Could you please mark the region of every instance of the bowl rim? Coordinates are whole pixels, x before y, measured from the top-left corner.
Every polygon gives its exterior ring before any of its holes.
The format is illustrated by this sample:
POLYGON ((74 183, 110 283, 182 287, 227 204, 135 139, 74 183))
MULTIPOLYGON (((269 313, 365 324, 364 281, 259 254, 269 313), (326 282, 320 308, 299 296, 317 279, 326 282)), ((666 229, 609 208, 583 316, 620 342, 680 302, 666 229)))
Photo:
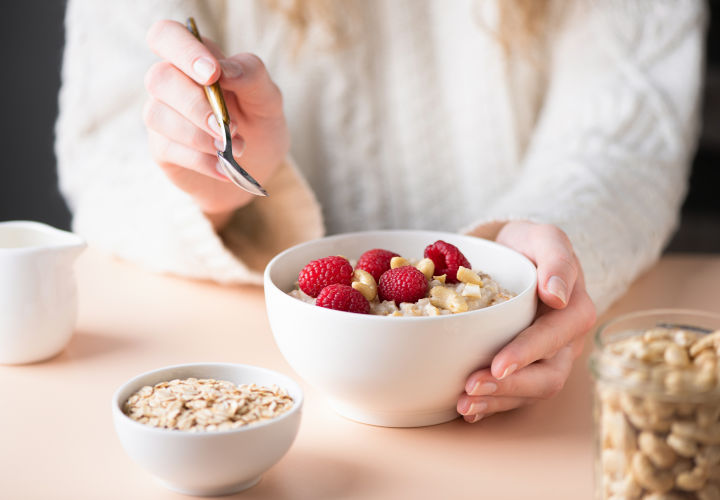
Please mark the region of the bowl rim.
MULTIPOLYGON (((126 381, 114 391, 111 402, 112 413, 135 428, 167 435, 188 436, 196 436, 200 438, 249 432, 253 430, 275 424, 289 418, 296 413, 300 412, 304 402, 304 393, 301 386, 289 376, 274 370, 259 366, 239 363, 221 362, 193 362, 165 366, 141 373, 126 381), (293 405, 288 411, 274 418, 235 429, 198 432, 193 432, 177 429, 167 429, 152 426, 135 421, 125 414, 121 407, 124 401, 120 401, 121 393, 144 377, 172 369, 199 367, 222 367, 235 368, 242 367, 274 375, 284 379, 294 385, 293 389, 297 392, 298 397, 293 399, 293 405)), ((282 387, 287 390, 287 387, 282 387)))
POLYGON ((270 273, 275 263, 290 253, 302 248, 316 244, 320 241, 329 241, 343 239, 352 236, 394 234, 432 233, 438 235, 438 239, 443 235, 448 236, 475 239, 490 247, 497 247, 512 254, 522 262, 534 270, 531 283, 514 297, 501 303, 475 310, 459 313, 435 316, 397 316, 366 314, 353 314, 357 319, 363 321, 398 321, 398 317, 403 321, 441 321, 449 318, 466 317, 477 315, 488 314, 488 311, 497 311, 510 307, 515 303, 531 294, 535 297, 537 288, 537 269, 530 259, 516 250, 487 239, 466 234, 443 231, 409 229, 395 230, 378 230, 361 231, 342 233, 318 238, 300 243, 286 249, 274 256, 266 266, 263 275, 264 288, 270 287, 274 293, 278 293, 288 299, 308 307, 312 307, 320 314, 340 315, 347 317, 348 312, 319 307, 319 308, 293 297, 278 287, 270 277, 270 273))

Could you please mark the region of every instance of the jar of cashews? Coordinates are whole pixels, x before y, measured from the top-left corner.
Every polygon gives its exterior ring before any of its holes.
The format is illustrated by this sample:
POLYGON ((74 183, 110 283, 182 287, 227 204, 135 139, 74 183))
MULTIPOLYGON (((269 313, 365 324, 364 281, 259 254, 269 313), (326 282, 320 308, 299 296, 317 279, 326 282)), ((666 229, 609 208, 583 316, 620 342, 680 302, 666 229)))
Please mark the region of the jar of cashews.
POLYGON ((591 370, 595 379, 596 477, 596 499, 619 500, 720 500, 720 315, 688 310, 652 310, 628 314, 612 320, 600 327, 595 337, 595 350, 591 358, 591 370))

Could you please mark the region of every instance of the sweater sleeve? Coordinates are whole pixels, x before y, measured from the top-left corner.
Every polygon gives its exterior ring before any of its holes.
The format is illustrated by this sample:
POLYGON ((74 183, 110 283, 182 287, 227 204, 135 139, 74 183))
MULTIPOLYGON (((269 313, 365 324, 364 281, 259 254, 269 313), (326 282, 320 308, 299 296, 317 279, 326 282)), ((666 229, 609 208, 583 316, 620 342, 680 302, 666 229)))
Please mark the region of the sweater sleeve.
POLYGON ((222 235, 216 234, 208 220, 191 199, 171 183, 150 158, 141 109, 146 98, 143 82, 145 72, 156 59, 145 44, 145 33, 155 20, 169 18, 181 21, 190 15, 195 16, 207 36, 220 40, 221 33, 213 31, 224 8, 222 2, 148 0, 121 2, 95 2, 91 0, 70 0, 66 14, 66 38, 59 103, 60 111, 56 127, 56 148, 60 186, 73 212, 73 228, 93 245, 153 270, 215 281, 260 283, 263 266, 276 253, 293 244, 323 235, 323 226, 319 206, 309 188, 289 159, 265 185, 270 194, 269 198, 257 199, 238 211, 222 235))
POLYGON ((494 235, 502 221, 521 219, 554 224, 568 233, 585 273, 588 290, 599 311, 604 310, 627 289, 637 275, 655 262, 674 229, 686 190, 688 169, 696 143, 698 128, 697 113, 703 61, 703 35, 706 14, 703 2, 695 0, 642 1, 632 2, 574 2, 576 9, 565 17, 551 41, 551 58, 548 88, 541 113, 515 183, 486 213, 486 218, 465 230, 469 233, 486 237, 494 235))

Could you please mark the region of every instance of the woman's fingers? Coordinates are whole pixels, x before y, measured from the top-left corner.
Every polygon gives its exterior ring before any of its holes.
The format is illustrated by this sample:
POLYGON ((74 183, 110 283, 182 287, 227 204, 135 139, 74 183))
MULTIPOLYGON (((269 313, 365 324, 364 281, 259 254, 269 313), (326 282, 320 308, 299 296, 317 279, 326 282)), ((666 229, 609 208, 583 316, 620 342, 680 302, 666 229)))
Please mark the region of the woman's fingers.
POLYGON ((572 362, 581 352, 585 334, 595 322, 595 308, 586 291, 581 268, 567 236, 559 229, 550 225, 516 221, 505 224, 496 240, 521 252, 536 263, 538 275, 538 294, 543 303, 539 307, 535 321, 499 352, 494 358, 489 369, 479 370, 469 377, 466 384, 466 392, 458 401, 458 410, 470 422, 478 420, 478 415, 494 413, 553 396, 562 389, 571 369, 572 362))
POLYGON ((146 40, 151 49, 158 55, 171 63, 199 84, 208 85, 215 82, 220 75, 220 66, 216 58, 209 49, 189 32, 185 26, 175 21, 167 20, 162 20, 153 24, 147 34, 146 40))
POLYGON ((497 241, 518 250, 532 260, 537 265, 538 279, 538 295, 543 302, 556 309, 565 307, 568 303, 580 274, 579 266, 570 241, 563 231, 552 225, 523 222, 512 222, 507 224, 498 235, 497 241))
POLYGON ((472 423, 480 419, 467 417, 483 417, 493 413, 503 412, 518 408, 538 401, 532 398, 505 396, 461 399, 466 397, 462 396, 457 406, 457 411, 466 418, 465 420, 472 423))
POLYGON ((546 312, 538 316, 534 323, 524 330, 495 356, 491 365, 491 373, 495 378, 503 379, 536 361, 550 358, 563 347, 586 334, 595 322, 595 307, 583 287, 576 287, 566 308, 557 310, 548 308, 546 312))
POLYGON ((245 118, 249 119, 256 118, 275 118, 282 115, 282 96, 280 90, 272 80, 262 60, 253 54, 247 53, 241 53, 219 61, 222 67, 222 76, 220 83, 223 89, 234 93, 237 99, 239 107, 245 118))
POLYGON ((218 169, 218 164, 219 160, 215 154, 206 154, 176 142, 170 140, 164 135, 149 129, 148 131, 150 151, 153 158, 160 166, 179 166, 218 180, 229 182, 228 178, 221 173, 218 169))
MULTIPOLYGON (((176 111, 160 101, 149 99, 146 104, 143 111, 143 117, 147 128, 163 135, 172 142, 178 143, 200 152, 215 155, 217 151, 223 149, 222 141, 218 138, 210 135, 206 131, 199 128, 176 111)), ((232 138, 233 154, 237 159, 241 156, 245 146, 244 140, 238 136, 232 138)))
POLYGON ((553 397, 562 389, 571 371, 574 354, 571 346, 565 346, 556 355, 549 359, 536 362, 501 380, 494 378, 489 369, 480 370, 470 375, 466 383, 465 389, 467 396, 509 396, 545 399, 553 397))
MULTIPOLYGON (((148 92, 152 98, 165 104, 176 111, 190 121, 197 127, 218 138, 222 138, 222 132, 211 108, 203 89, 197 85, 181 71, 170 63, 164 61, 155 64, 146 72, 145 83, 148 92)), ((234 132, 235 126, 231 123, 231 132, 234 132)))
POLYGON ((217 150, 214 142, 219 139, 212 136, 202 129, 196 126, 182 115, 164 103, 150 98, 146 103, 143 112, 143 118, 147 128, 165 136, 169 140, 183 145, 203 153, 214 154, 217 150))
POLYGON ((466 393, 459 398, 457 406, 458 412, 464 415, 466 421, 471 423, 491 414, 519 407, 543 399, 548 399, 556 395, 563 387, 570 373, 573 359, 572 346, 566 346, 557 353, 553 358, 535 363, 502 380, 495 379, 488 370, 481 370, 471 375, 466 385, 466 393))

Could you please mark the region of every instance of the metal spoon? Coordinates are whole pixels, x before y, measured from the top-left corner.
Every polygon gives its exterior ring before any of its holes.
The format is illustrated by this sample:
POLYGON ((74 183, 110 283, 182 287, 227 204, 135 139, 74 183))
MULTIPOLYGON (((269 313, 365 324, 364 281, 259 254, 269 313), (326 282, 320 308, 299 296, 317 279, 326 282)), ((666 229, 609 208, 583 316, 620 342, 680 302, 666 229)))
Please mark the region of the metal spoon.
MULTIPOLYGON (((219 83, 217 82, 209 86, 204 86, 204 90, 212 109, 216 119, 223 129, 224 150, 216 152, 223 170, 230 180, 237 186, 252 194, 260 196, 268 196, 268 194, 262 186, 244 169, 235 161, 232 152, 231 136, 229 126, 230 122, 229 115, 225 101, 219 83)), ((202 44, 202 39, 193 18, 189 17, 186 23, 187 28, 202 44)))

